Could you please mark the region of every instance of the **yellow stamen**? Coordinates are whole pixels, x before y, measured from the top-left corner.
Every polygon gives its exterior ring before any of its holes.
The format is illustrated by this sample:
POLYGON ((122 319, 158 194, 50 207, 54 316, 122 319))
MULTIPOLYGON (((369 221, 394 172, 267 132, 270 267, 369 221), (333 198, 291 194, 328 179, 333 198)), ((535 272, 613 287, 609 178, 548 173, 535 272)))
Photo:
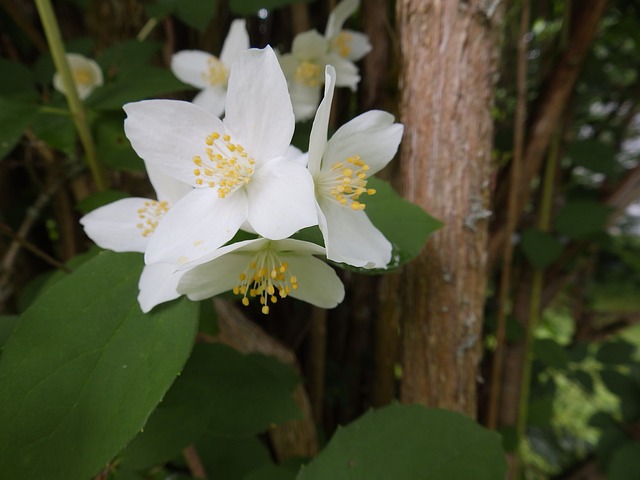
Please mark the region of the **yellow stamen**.
POLYGON ((137 210, 138 216, 142 221, 136 224, 136 226, 141 232, 142 236, 147 237, 153 233, 162 217, 166 214, 169 209, 169 205, 167 201, 161 201, 149 200, 144 202, 144 207, 137 210))
POLYGON ((295 81, 309 87, 317 87, 321 85, 322 81, 322 68, 319 64, 308 61, 303 61, 297 66, 295 73, 295 81))

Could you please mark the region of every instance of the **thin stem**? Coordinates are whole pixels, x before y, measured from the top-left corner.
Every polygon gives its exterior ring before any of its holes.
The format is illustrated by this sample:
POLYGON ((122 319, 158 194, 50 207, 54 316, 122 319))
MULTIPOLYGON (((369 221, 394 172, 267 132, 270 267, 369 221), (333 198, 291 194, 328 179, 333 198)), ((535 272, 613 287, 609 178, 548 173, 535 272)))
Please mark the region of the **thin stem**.
MULTIPOLYGON (((526 429, 532 370, 534 335, 541 313, 541 298, 544 274, 543 270, 536 269, 533 275, 530 300, 529 317, 526 333, 523 372, 520 388, 517 431, 520 446, 522 446, 526 429)), ((550 150, 543 182, 543 187, 538 225, 538 229, 544 232, 548 231, 550 226, 554 185, 559 153, 560 135, 556 134, 550 150)))
POLYGON ((487 428, 496 429, 499 409, 505 349, 506 325, 506 320, 509 301, 509 293, 511 282, 511 272, 513 252, 513 243, 511 239, 516 228, 518 218, 517 197, 522 158, 524 153, 524 141, 526 125, 527 99, 527 43, 526 36, 529 29, 530 19, 530 5, 529 0, 522 0, 519 33, 517 68, 517 101, 515 119, 513 159, 511 167, 506 230, 506 237, 499 290, 496 335, 496 346, 492 368, 490 395, 487 420, 487 428))
POLYGON ((73 120, 85 153, 85 157, 98 190, 107 190, 106 178, 97 157, 97 153, 88 122, 84 106, 78 95, 70 67, 67 61, 64 46, 58 24, 50 0, 36 0, 36 4, 54 62, 55 66, 61 77, 67 100, 73 120))

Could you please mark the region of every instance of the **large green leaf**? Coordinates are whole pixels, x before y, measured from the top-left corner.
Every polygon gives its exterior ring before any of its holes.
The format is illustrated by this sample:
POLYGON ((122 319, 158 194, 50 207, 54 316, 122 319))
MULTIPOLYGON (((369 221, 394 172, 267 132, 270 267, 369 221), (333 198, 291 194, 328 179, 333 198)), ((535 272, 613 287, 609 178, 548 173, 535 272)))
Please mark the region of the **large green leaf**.
POLYGON ((597 201, 584 199, 586 200, 576 200, 568 203, 558 214, 555 220, 555 227, 558 232, 574 239, 581 239, 602 231, 605 226, 611 211, 609 207, 597 201))
POLYGON ((421 251, 428 237, 442 226, 442 222, 430 216, 421 208, 398 195, 388 182, 375 178, 368 178, 368 186, 376 190, 376 194, 366 198, 366 211, 370 219, 393 245, 392 259, 388 268, 393 269, 415 258, 421 251))
POLYGON ((634 442, 636 443, 628 443, 621 447, 614 453, 609 466, 607 479, 612 480, 637 480, 640 476, 640 443, 634 442))
POLYGON ((506 464, 499 435, 483 428, 466 416, 448 411, 428 408, 417 405, 395 405, 370 412, 346 427, 338 430, 322 453, 300 471, 297 480, 385 480, 389 479, 400 480, 494 480, 504 478, 506 471, 506 464))
POLYGON ((132 441, 123 454, 122 464, 127 468, 142 469, 167 461, 178 454, 185 446, 196 441, 207 431, 226 436, 247 436, 266 431, 269 425, 298 417, 300 413, 292 399, 292 389, 298 379, 293 370, 271 358, 254 355, 245 356, 224 345, 197 345, 181 374, 147 422, 144 430, 132 441))
POLYGON ((145 9, 148 15, 152 17, 161 18, 167 15, 172 14, 188 25, 202 32, 206 29, 216 12, 217 8, 217 0, 210 0, 206 1, 198 0, 157 0, 155 4, 146 5, 145 9))
POLYGON ((522 233, 521 242, 521 246, 524 253, 530 263, 538 269, 544 269, 556 260, 561 253, 563 248, 562 244, 554 237, 548 233, 535 229, 529 229, 522 233))
POLYGON ((618 396, 620 400, 620 407, 624 420, 628 421, 636 419, 640 414, 640 387, 632 377, 628 374, 624 374, 616 370, 606 368, 600 371, 601 378, 606 387, 614 394, 618 396))
POLYGON ((143 426, 148 416, 180 371, 191 349, 197 324, 198 305, 184 300, 165 305, 146 315, 142 313, 137 303, 137 283, 142 267, 142 255, 104 252, 84 264, 74 272, 47 288, 24 314, 7 344, 0 363, 0 472, 10 479, 84 479, 96 474, 143 426))
POLYGON ((620 173, 622 170, 621 166, 616 162, 615 156, 616 152, 611 146, 597 139, 586 139, 579 140, 570 145, 567 151, 567 155, 571 160, 574 165, 583 167, 595 172, 599 172, 608 175, 614 175, 620 173))

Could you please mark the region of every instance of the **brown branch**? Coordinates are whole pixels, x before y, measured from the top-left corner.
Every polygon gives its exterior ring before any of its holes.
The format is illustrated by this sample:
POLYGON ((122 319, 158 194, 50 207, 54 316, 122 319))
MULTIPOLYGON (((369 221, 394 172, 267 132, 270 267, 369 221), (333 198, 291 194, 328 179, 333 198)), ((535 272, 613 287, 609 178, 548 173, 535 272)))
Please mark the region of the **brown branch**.
POLYGON ((204 479, 208 478, 206 472, 196 449, 194 445, 189 445, 183 449, 182 453, 188 468, 191 475, 194 479, 204 479))
MULTIPOLYGON (((531 197, 531 182, 539 173, 553 134, 557 131, 589 50, 597 32, 597 28, 608 4, 608 0, 585 0, 581 2, 575 2, 575 15, 573 15, 569 43, 556 68, 552 73, 545 89, 536 103, 540 105, 530 124, 528 139, 524 154, 522 175, 516 188, 518 192, 517 203, 517 212, 522 212, 531 197)), ((494 228, 489 244, 489 265, 494 265, 507 238, 504 216, 507 193, 507 185, 500 185, 495 197, 496 213, 494 228)))

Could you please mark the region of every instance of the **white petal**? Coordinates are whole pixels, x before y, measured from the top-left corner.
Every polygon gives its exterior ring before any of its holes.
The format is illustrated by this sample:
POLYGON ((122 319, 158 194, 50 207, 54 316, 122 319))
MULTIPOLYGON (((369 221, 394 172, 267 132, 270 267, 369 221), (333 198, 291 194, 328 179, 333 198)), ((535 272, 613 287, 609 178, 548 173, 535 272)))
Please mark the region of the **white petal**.
POLYGON ((377 110, 371 110, 360 115, 338 129, 327 144, 323 165, 323 169, 330 168, 333 162, 357 155, 370 167, 368 172, 369 176, 374 174, 383 168, 393 157, 397 151, 403 132, 402 124, 393 124, 394 118, 390 113, 377 110))
MULTIPOLYGON (((81 99, 87 98, 93 91, 97 87, 103 85, 103 74, 99 65, 92 59, 80 54, 72 53, 67 53, 66 58, 71 72, 74 78, 78 95, 81 99), (76 73, 82 71, 83 82, 79 82, 76 78, 76 73)), ((53 86, 58 91, 65 94, 64 85, 60 74, 56 72, 53 78, 53 86)))
POLYGON ((312 118, 316 112, 320 99, 320 87, 307 86, 296 82, 291 82, 289 87, 290 89, 290 95, 296 122, 301 122, 312 118))
POLYGON ((220 60, 228 67, 230 66, 240 52, 244 51, 250 48, 250 41, 248 33, 246 29, 246 23, 244 19, 237 19, 232 22, 228 33, 223 45, 220 56, 220 60))
POLYGON ((181 296, 177 291, 177 285, 184 272, 176 272, 176 265, 164 263, 157 263, 150 265, 145 265, 138 283, 139 293, 137 298, 142 311, 146 313, 159 304, 173 300, 181 296))
POLYGON ((209 87, 204 89, 195 96, 192 103, 202 108, 217 117, 221 117, 225 110, 226 95, 227 93, 226 88, 218 86, 214 87, 209 87))
POLYGON ((367 35, 363 33, 355 31, 349 30, 342 30, 346 33, 351 36, 349 47, 350 47, 350 51, 346 58, 354 62, 358 61, 361 59, 372 50, 372 46, 367 35))
POLYGON ((209 81, 207 80, 206 73, 209 67, 208 61, 216 58, 208 52, 196 50, 183 50, 172 55, 171 62, 171 69, 173 73, 178 79, 187 84, 202 89, 209 86, 209 81))
POLYGON ((192 190, 192 186, 177 180, 161 171, 156 166, 145 164, 149 179, 156 193, 157 199, 160 201, 167 201, 170 206, 175 204, 184 196, 192 190))
POLYGON ((325 31, 325 35, 327 38, 331 38, 338 34, 342 29, 342 27, 347 19, 358 9, 359 4, 359 0, 343 0, 334 8, 330 14, 325 31))
POLYGON ((94 210, 81 218, 80 222, 83 226, 86 234, 100 247, 117 252, 145 252, 150 237, 143 236, 142 230, 136 226, 140 221, 138 212, 149 199, 141 198, 126 198, 114 202, 94 210))
POLYGON ((333 269, 321 260, 307 255, 292 255, 283 253, 279 257, 289 264, 288 271, 297 277, 298 283, 298 288, 290 292, 290 296, 306 302, 321 308, 335 308, 344 298, 345 293, 343 284, 333 269))
POLYGON ((316 174, 320 169, 322 156, 327 143, 328 127, 336 77, 335 70, 332 66, 327 65, 325 71, 325 82, 324 97, 317 110, 313 123, 310 135, 309 146, 309 161, 308 168, 312 175, 316 174))
POLYGON ((353 62, 334 53, 327 55, 327 63, 333 65, 336 71, 336 86, 341 87, 348 87, 355 91, 360 80, 359 72, 357 67, 353 62))
POLYGON ((226 115, 224 122, 228 133, 257 161, 283 155, 290 143, 295 125, 295 120, 285 78, 274 52, 269 46, 262 50, 252 49, 241 53, 232 65, 227 94, 226 115))
POLYGON ((328 40, 321 35, 315 30, 311 30, 297 34, 292 43, 291 51, 294 56, 300 60, 316 60, 323 57, 328 52, 329 46, 328 40))
POLYGON ((303 152, 298 148, 293 145, 290 145, 285 153, 285 158, 290 161, 306 167, 308 163, 308 154, 303 152))
POLYGON ((284 253, 288 253, 293 252, 297 254, 305 253, 311 255, 320 255, 325 256, 325 249, 319 245, 309 242, 290 238, 270 242, 274 250, 284 253))
POLYGON ((155 166, 166 174, 195 187, 196 177, 193 173, 193 156, 204 155, 206 144, 206 137, 215 131, 224 133, 224 127, 220 119, 200 108, 188 102, 172 100, 147 100, 127 104, 123 107, 127 115, 124 125, 125 133, 137 154, 148 164, 155 166))
POLYGON ((238 281, 238 277, 246 268, 252 256, 241 253, 230 253, 203 264, 195 267, 185 272, 180 281, 177 288, 181 294, 186 294, 191 300, 202 300, 233 289, 238 281))
POLYGON ((321 229, 324 237, 328 259, 338 262, 346 263, 353 266, 369 268, 385 268, 391 259, 392 247, 390 243, 371 222, 364 211, 357 211, 330 200, 326 200, 319 203, 326 219, 326 226, 321 229))
POLYGON ((162 262, 180 265, 190 262, 196 262, 203 257, 221 246, 233 237, 247 216, 247 198, 243 191, 239 190, 223 198, 219 198, 215 189, 194 189, 168 211, 158 226, 151 239, 146 251, 145 262, 150 264, 162 262))
POLYGON ((247 219, 252 228, 260 235, 270 239, 277 240, 289 237, 298 230, 317 224, 313 180, 308 170, 300 165, 281 157, 264 165, 256 171, 246 188, 249 199, 249 213, 247 219))

